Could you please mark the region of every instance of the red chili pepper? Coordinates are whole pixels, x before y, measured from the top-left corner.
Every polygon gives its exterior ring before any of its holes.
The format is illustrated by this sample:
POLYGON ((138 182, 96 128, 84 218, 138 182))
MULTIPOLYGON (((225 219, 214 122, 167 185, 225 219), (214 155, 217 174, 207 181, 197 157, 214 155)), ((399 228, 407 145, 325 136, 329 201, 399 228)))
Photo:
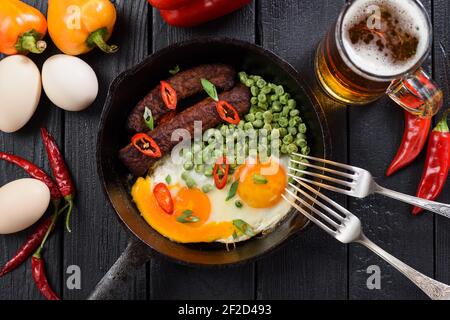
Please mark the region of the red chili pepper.
POLYGON ((43 240, 52 223, 52 217, 50 216, 41 222, 31 235, 30 234, 24 244, 19 248, 14 257, 10 259, 0 271, 0 278, 15 269, 19 266, 30 256, 34 253, 39 246, 43 240))
POLYGON ((401 145, 397 154, 388 169, 386 175, 389 176, 413 162, 420 153, 425 145, 431 125, 432 119, 430 118, 421 118, 406 111, 405 112, 405 128, 401 145))
POLYGON ((176 109, 177 103, 177 94, 175 90, 169 83, 165 81, 161 81, 160 84, 160 88, 161 96, 164 102, 167 107, 168 108, 172 110, 176 109))
POLYGON ((65 161, 59 148, 55 140, 49 133, 46 128, 41 128, 41 134, 45 147, 50 166, 59 189, 62 195, 66 201, 69 205, 66 217, 66 227, 69 232, 71 232, 70 225, 70 218, 73 207, 74 191, 74 185, 65 161))
POLYGON ((216 105, 216 109, 220 117, 225 121, 231 124, 237 125, 240 121, 240 118, 238 113, 236 109, 229 103, 225 101, 218 101, 216 105))
POLYGON ((35 165, 27 160, 24 159, 18 156, 2 152, 0 152, 0 159, 4 160, 8 162, 16 165, 23 169, 23 170, 29 174, 29 176, 42 182, 45 183, 50 190, 52 200, 59 202, 62 196, 57 186, 51 177, 40 168, 35 165))
MULTIPOLYGON (((443 189, 448 176, 450 165, 450 134, 447 119, 450 110, 446 110, 442 119, 430 135, 424 171, 422 177, 417 193, 417 197, 429 200, 434 200, 439 196, 443 189)), ((423 209, 414 206, 413 212, 414 216, 420 213, 423 209)))
POLYGON ((177 9, 185 5, 189 4, 192 0, 148 0, 149 4, 158 9, 169 10, 177 9))
POLYGON ((213 170, 213 174, 215 185, 219 190, 223 189, 226 186, 228 178, 229 172, 229 165, 225 156, 223 158, 218 160, 215 165, 213 170))
POLYGON ((32 258, 32 276, 37 287, 43 296, 48 300, 60 300, 60 299, 50 286, 47 279, 44 260, 41 257, 40 253, 36 253, 32 258))
POLYGON ((154 158, 160 158, 162 154, 160 149, 158 145, 151 137, 144 133, 139 133, 135 135, 134 135, 132 139, 132 143, 135 148, 140 152, 145 155, 154 158))
POLYGON ((154 187, 153 192, 154 195, 159 205, 166 213, 170 215, 173 214, 174 206, 170 191, 169 190, 165 183, 159 183, 154 187))
POLYGON ((170 25, 178 27, 189 27, 198 25, 218 18, 226 15, 252 2, 252 0, 192 0, 190 3, 180 8, 173 10, 161 10, 160 12, 163 19, 170 25))

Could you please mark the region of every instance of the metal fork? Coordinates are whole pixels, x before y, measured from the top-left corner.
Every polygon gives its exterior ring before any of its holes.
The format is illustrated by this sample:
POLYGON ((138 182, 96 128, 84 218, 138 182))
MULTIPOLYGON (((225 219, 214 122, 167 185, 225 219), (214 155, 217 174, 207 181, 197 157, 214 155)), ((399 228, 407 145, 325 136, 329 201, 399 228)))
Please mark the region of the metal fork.
POLYGON ((368 248, 394 267, 410 280, 433 300, 450 300, 450 286, 437 281, 424 275, 410 267, 385 251, 371 241, 363 234, 360 220, 354 215, 346 209, 317 190, 295 177, 293 180, 299 184, 289 183, 290 188, 286 188, 287 195, 283 195, 284 199, 318 226, 338 240, 343 243, 358 243, 368 248), (304 207, 299 206, 300 202, 304 207), (308 213, 307 209, 311 210, 308 213), (311 203, 315 204, 314 207, 311 203))
POLYGON ((383 195, 436 213, 445 217, 450 218, 450 205, 423 199, 405 194, 385 188, 377 184, 369 171, 357 167, 319 158, 293 153, 292 155, 299 158, 303 158, 321 163, 321 164, 330 165, 347 171, 349 172, 345 172, 327 167, 299 161, 291 158, 291 164, 293 163, 301 165, 311 169, 316 169, 322 172, 337 176, 333 177, 325 174, 317 173, 313 171, 296 168, 291 165, 289 167, 290 171, 289 176, 293 178, 297 178, 307 183, 316 185, 322 188, 335 192, 358 198, 363 198, 375 193, 383 195), (323 182, 307 179, 304 176, 309 176, 321 179, 323 182), (325 181, 335 184, 335 186, 325 183, 325 181), (298 174, 304 175, 303 177, 299 177, 298 174))

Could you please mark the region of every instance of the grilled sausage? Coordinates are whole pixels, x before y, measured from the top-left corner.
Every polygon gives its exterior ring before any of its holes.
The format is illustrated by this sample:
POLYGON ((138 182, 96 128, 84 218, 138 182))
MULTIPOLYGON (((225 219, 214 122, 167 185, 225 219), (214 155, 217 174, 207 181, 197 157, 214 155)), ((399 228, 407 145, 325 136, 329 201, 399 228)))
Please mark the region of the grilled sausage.
MULTIPOLYGON (((178 73, 167 80, 175 90, 177 94, 178 101, 192 96, 199 93, 203 90, 201 83, 202 78, 208 79, 220 90, 229 90, 235 85, 236 72, 232 66, 221 64, 205 64, 178 73)), ((156 125, 163 115, 170 111, 165 105, 161 97, 159 84, 143 98, 133 109, 128 118, 127 125, 127 129, 132 132, 142 132, 148 130, 143 118, 144 111, 146 106, 151 110, 156 125)))
MULTIPOLYGON (((193 138, 194 130, 194 121, 201 121, 203 132, 218 125, 223 122, 216 110, 216 102, 208 98, 176 115, 170 122, 166 122, 158 126, 152 131, 148 133, 151 138, 153 138, 160 148, 163 156, 169 154, 174 147, 180 142, 178 141, 171 141, 172 132, 178 129, 187 129, 193 138)), ((133 145, 130 144, 119 151, 119 158, 135 176, 144 176, 148 170, 158 159, 148 157, 139 152, 133 145)), ((219 98, 228 102, 237 110, 240 115, 248 113, 250 106, 250 101, 251 95, 248 88, 240 84, 231 90, 220 94, 219 98)))

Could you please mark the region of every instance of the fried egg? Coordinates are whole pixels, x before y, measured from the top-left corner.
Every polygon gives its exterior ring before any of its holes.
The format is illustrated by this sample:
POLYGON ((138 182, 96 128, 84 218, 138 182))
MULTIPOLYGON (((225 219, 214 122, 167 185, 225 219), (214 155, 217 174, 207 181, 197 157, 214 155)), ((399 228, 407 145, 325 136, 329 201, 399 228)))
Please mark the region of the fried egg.
POLYGON ((253 236, 274 228, 290 211, 290 205, 282 199, 287 183, 287 171, 289 159, 286 157, 278 159, 273 158, 265 163, 247 160, 244 164, 237 167, 232 177, 232 181, 238 181, 236 193, 232 199, 227 200, 232 183, 228 183, 224 189, 220 190, 215 187, 210 191, 206 193, 202 191, 202 186, 209 184, 214 185, 213 178, 197 173, 193 170, 188 172, 196 183, 195 187, 188 188, 182 177, 184 171, 183 166, 174 163, 167 156, 149 177, 138 179, 132 188, 132 197, 145 221, 158 232, 173 241, 181 243, 204 242, 215 242, 230 243, 247 240, 253 236), (165 183, 169 188, 174 206, 173 214, 169 214, 161 209, 152 191, 158 183, 165 183), (195 222, 181 223, 179 219, 188 210, 196 218, 195 222), (243 232, 242 223, 250 227, 251 232, 243 232), (243 204, 240 208, 235 205, 237 199, 243 204))

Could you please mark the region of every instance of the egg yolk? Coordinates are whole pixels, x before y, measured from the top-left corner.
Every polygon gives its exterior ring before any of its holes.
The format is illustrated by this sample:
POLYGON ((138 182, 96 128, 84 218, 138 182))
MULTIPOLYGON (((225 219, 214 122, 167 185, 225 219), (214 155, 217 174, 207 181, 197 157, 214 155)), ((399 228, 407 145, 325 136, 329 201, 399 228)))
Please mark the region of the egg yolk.
POLYGON ((249 206, 255 208, 269 208, 275 205, 280 201, 287 183, 287 176, 282 166, 276 161, 272 159, 264 163, 258 161, 252 164, 248 162, 238 168, 235 174, 235 179, 239 180, 237 192, 242 201, 249 206))
POLYGON ((160 208, 152 192, 150 177, 138 179, 132 188, 131 194, 135 203, 141 214, 148 224, 159 233, 174 241, 182 243, 203 242, 212 242, 221 239, 226 239, 233 235, 235 228, 231 222, 207 222, 209 218, 211 209, 211 204, 208 197, 200 190, 195 188, 189 189, 183 186, 181 189, 175 188, 171 188, 172 196, 174 203, 174 213, 170 215, 160 208), (183 223, 176 220, 187 210, 191 210, 193 216, 197 217, 200 221, 183 223))

